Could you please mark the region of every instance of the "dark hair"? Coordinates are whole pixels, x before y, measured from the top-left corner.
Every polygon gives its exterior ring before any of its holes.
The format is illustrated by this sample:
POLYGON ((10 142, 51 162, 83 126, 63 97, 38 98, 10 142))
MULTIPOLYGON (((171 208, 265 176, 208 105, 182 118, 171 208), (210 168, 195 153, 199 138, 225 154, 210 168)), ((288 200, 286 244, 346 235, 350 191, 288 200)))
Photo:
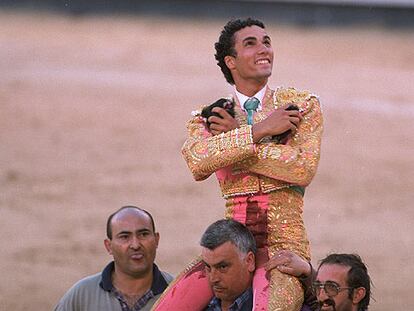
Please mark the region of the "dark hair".
POLYGON ((229 219, 223 219, 215 222, 208 227, 202 236, 200 243, 201 246, 212 250, 225 243, 230 242, 236 246, 243 254, 247 254, 251 250, 255 255, 256 251, 256 244, 253 236, 246 226, 236 221, 229 219))
POLYGON ((114 216, 118 214, 120 212, 126 209, 135 209, 144 213, 150 218, 151 223, 153 231, 154 233, 155 231, 155 225, 154 220, 151 214, 147 211, 138 207, 134 206, 124 206, 122 207, 110 215, 107 220, 106 231, 106 232, 108 239, 112 240, 112 231, 111 222, 114 216))
POLYGON ((238 31, 246 27, 253 26, 258 26, 264 29, 265 27, 261 21, 249 18, 243 20, 239 19, 234 20, 230 20, 224 27, 219 38, 218 42, 216 42, 214 46, 216 51, 215 58, 217 60, 217 64, 221 69, 227 82, 232 85, 234 85, 234 80, 231 73, 224 60, 225 56, 236 56, 236 52, 234 48, 235 42, 234 34, 238 31))
POLYGON ((322 265, 329 264, 335 264, 350 267, 347 277, 347 286, 351 287, 353 290, 349 290, 349 298, 352 299, 352 294, 354 289, 360 287, 364 287, 366 291, 366 295, 359 303, 358 307, 358 311, 363 311, 367 310, 370 301, 371 293, 370 286, 371 288, 371 280, 368 274, 367 267, 362 261, 361 257, 356 254, 330 254, 325 258, 321 260, 319 265, 318 272, 322 265))

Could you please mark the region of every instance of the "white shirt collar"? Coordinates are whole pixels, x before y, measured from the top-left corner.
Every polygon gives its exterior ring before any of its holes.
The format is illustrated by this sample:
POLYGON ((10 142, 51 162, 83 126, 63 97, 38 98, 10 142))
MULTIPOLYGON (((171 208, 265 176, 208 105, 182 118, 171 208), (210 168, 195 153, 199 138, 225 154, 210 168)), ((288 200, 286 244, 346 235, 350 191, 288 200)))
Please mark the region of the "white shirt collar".
MULTIPOLYGON (((258 92, 254 95, 251 97, 255 97, 259 100, 259 104, 258 106, 257 111, 261 111, 262 109, 262 101, 265 95, 267 85, 264 87, 258 92)), ((245 111, 243 105, 247 99, 251 98, 241 93, 235 88, 234 87, 235 94, 240 104, 242 110, 245 111)))

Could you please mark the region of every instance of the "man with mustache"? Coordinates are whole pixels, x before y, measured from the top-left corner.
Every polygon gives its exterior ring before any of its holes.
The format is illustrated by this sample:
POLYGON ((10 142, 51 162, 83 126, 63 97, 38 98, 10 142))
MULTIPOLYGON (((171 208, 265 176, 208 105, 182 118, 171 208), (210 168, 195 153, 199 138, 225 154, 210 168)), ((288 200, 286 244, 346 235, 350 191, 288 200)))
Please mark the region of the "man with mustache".
POLYGON ((125 206, 109 216, 107 223, 107 237, 104 241, 105 247, 114 260, 107 265, 102 272, 85 278, 76 283, 62 298, 56 307, 54 311, 124 311, 149 310, 154 303, 172 280, 172 276, 165 272, 160 271, 154 262, 159 241, 159 233, 155 231, 153 216, 147 211, 134 206, 125 206))
POLYGON ((332 254, 321 260, 317 273, 316 280, 313 285, 319 304, 321 311, 367 311, 371 294, 370 288, 371 282, 366 266, 358 255, 352 254, 332 254))

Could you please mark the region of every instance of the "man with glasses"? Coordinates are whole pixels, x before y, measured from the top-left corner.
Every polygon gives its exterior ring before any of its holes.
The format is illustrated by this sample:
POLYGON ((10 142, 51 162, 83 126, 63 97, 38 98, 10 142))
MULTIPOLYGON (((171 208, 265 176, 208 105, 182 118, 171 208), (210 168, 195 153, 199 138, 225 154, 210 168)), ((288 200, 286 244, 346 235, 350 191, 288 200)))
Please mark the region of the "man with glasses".
POLYGON ((370 289, 371 281, 366 266, 358 255, 352 254, 332 254, 321 260, 317 273, 316 280, 313 285, 320 307, 320 311, 363 311, 368 310, 371 294, 370 289))

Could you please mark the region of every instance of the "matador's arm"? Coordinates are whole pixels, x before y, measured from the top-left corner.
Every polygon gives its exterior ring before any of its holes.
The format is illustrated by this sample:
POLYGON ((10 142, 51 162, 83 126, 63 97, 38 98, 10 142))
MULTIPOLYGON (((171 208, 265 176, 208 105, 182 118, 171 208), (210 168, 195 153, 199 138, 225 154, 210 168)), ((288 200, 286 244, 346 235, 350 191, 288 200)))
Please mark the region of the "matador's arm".
POLYGON ((320 156, 320 147, 323 128, 323 120, 319 101, 316 96, 310 95, 303 104, 304 111, 302 112, 303 118, 293 138, 285 145, 269 142, 256 144, 256 156, 244 160, 237 165, 239 168, 275 179, 302 186, 306 186, 310 183, 316 172, 320 156))
POLYGON ((197 115, 189 121, 187 125, 188 131, 188 137, 182 148, 182 152, 183 156, 186 161, 189 168, 196 180, 203 180, 219 169, 244 160, 255 155, 255 145, 252 138, 251 126, 245 125, 233 130, 214 136, 207 131, 204 120, 201 116, 197 115))

